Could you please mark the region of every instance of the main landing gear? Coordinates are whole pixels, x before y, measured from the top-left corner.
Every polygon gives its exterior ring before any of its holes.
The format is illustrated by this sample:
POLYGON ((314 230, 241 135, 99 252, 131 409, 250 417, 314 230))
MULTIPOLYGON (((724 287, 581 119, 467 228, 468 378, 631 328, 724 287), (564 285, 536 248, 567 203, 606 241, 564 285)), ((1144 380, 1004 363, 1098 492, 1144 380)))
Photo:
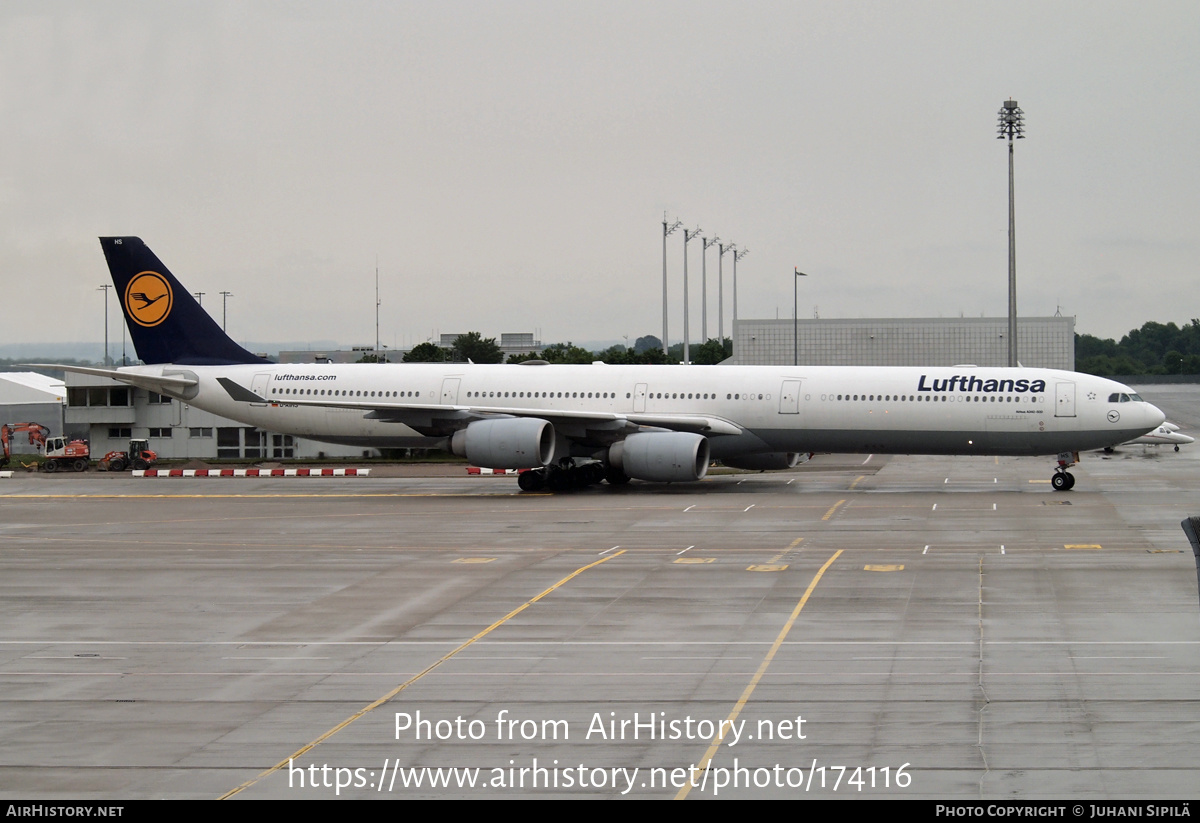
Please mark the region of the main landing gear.
MULTIPOLYGON (((611 483, 623 482, 619 479, 614 480, 606 470, 605 463, 593 462, 576 465, 568 458, 558 464, 539 469, 534 469, 523 472, 517 477, 520 490, 533 492, 540 491, 562 492, 581 488, 598 483, 607 479, 611 483)), ((629 479, 623 475, 625 483, 629 479)))
POLYGON ((1078 452, 1073 453, 1063 453, 1058 455, 1058 465, 1051 480, 1052 487, 1056 491, 1068 491, 1072 489, 1075 484, 1075 477, 1067 470, 1078 462, 1078 452))

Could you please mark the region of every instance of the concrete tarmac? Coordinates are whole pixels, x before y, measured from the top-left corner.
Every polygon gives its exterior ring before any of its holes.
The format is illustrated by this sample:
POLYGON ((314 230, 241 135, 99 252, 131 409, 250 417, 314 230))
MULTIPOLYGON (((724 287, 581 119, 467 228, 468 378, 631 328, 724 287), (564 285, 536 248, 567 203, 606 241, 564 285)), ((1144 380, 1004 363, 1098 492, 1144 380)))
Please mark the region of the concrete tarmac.
MULTIPOLYGON (((0 791, 5 799, 543 797, 904 797, 952 800, 1193 798, 1200 783, 1200 619, 1195 562, 1178 521, 1200 511, 1200 451, 1133 447, 1084 455, 1072 492, 1051 491, 1052 459, 822 456, 793 473, 717 475, 699 484, 601 486, 565 495, 519 494, 514 477, 411 476, 334 479, 137 479, 95 475, 17 476, 0 482, 0 791)), ((1143 387, 1142 393, 1185 426, 1200 394, 1196 387, 1143 387)))

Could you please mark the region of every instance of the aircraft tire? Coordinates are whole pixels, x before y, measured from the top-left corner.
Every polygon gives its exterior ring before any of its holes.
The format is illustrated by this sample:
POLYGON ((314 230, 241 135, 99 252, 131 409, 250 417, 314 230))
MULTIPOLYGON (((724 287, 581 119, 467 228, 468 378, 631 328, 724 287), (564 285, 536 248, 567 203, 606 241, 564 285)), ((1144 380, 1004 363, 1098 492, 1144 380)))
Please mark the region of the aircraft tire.
POLYGON ((605 464, 604 470, 606 474, 604 478, 610 485, 623 485, 630 483, 630 477, 624 473, 621 469, 615 467, 610 464, 605 464))
POLYGON ((571 490, 575 486, 573 473, 568 470, 556 469, 548 469, 545 481, 545 487, 552 492, 563 492, 571 490))
POLYGON ((1066 472, 1056 472, 1053 476, 1051 481, 1054 491, 1065 491, 1070 489, 1072 485, 1070 481, 1071 475, 1066 472))
POLYGON ((542 490, 545 484, 544 475, 543 471, 533 470, 523 472, 518 475, 518 485, 521 490, 525 491, 534 492, 542 490))

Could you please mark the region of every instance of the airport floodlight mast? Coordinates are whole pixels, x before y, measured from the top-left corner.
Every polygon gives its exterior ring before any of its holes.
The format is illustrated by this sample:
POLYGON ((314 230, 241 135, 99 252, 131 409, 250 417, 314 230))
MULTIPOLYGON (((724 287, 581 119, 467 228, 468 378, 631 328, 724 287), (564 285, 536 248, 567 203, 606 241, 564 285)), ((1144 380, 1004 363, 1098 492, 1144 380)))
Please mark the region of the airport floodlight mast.
POLYGON ((380 342, 379 319, 381 300, 380 302, 379 283, 379 274, 378 257, 375 269, 375 323, 376 337, 374 353, 376 357, 376 362, 382 362, 379 356, 380 352, 380 342))
POLYGON ((202 309, 202 299, 205 293, 199 291, 192 294, 197 298, 199 304, 202 309))
POLYGON ((723 334, 723 255, 733 249, 733 244, 727 244, 718 243, 719 254, 718 259, 719 268, 718 275, 718 333, 717 338, 723 346, 724 335, 723 334))
POLYGON ((733 250, 732 298, 732 321, 735 328, 738 316, 737 311, 737 282, 736 278, 737 266, 737 262, 742 259, 749 253, 749 249, 738 249, 734 244, 729 247, 733 250))
POLYGON ((1023 112, 1018 106, 1017 101, 1010 99, 1005 101, 998 115, 998 139, 1008 139, 1009 223, 1009 317, 1008 364, 1010 368, 1018 366, 1015 243, 1014 170, 1013 139, 1024 139, 1024 121, 1023 112))
POLYGON ((708 342, 707 323, 707 296, 706 273, 706 249, 719 242, 719 237, 714 237, 710 239, 702 237, 702 332, 702 344, 708 342))
POLYGON ((682 226, 682 221, 676 220, 673 224, 669 224, 664 213, 663 228, 663 326, 662 343, 664 355, 669 354, 668 327, 668 293, 667 270, 667 237, 682 226))
POLYGON ((105 337, 103 364, 106 368, 111 365, 109 354, 109 344, 108 307, 108 293, 109 289, 113 288, 113 284, 103 284, 96 290, 103 290, 105 295, 104 302, 104 330, 105 337))
POLYGON ((689 291, 687 257, 687 246, 689 242, 699 236, 702 230, 698 225, 695 230, 684 229, 684 247, 683 280, 684 293, 683 298, 683 310, 684 314, 683 329, 683 364, 690 364, 689 345, 690 341, 689 322, 689 291))
POLYGON ((220 292, 223 298, 222 305, 223 303, 222 331, 226 331, 227 305, 227 299, 229 296, 233 296, 231 292, 227 291, 220 292))
POLYGON ((803 276, 806 277, 806 273, 799 272, 798 267, 794 267, 794 278, 793 282, 794 288, 794 312, 793 316, 794 332, 794 366, 798 366, 798 278, 803 276))

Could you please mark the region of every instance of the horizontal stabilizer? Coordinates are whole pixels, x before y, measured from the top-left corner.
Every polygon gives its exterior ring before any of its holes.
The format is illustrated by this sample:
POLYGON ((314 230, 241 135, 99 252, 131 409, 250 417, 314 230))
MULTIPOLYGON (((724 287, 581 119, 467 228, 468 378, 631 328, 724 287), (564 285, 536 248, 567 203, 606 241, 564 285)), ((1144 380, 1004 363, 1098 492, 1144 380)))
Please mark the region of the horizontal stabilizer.
POLYGON ((192 378, 175 375, 162 375, 137 371, 117 370, 57 364, 21 364, 25 367, 51 369, 74 373, 109 378, 130 385, 160 392, 164 389, 180 392, 187 388, 198 385, 198 381, 192 378))
POLYGON ((270 402, 230 379, 223 377, 218 377, 217 382, 223 387, 233 400, 240 402, 260 403, 265 404, 270 402))

